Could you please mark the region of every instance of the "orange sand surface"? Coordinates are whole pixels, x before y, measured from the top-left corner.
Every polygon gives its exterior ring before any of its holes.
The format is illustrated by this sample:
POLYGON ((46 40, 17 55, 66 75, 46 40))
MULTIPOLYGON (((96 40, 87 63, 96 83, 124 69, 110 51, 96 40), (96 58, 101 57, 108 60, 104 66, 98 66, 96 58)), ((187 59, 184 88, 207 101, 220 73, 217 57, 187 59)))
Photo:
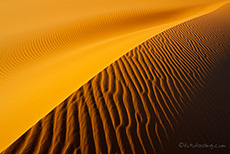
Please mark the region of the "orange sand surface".
POLYGON ((229 75, 229 68, 225 66, 229 63, 229 20, 227 16, 229 8, 225 1, 202 1, 194 0, 187 1, 177 0, 171 1, 167 0, 159 1, 142 0, 110 1, 101 0, 89 1, 69 0, 65 1, 43 0, 37 1, 21 0, 15 2, 11 0, 1 0, 0 5, 0 105, 0 151, 14 142, 4 153, 37 152, 48 153, 81 151, 83 153, 117 152, 150 153, 154 152, 161 153, 168 150, 180 152, 176 143, 180 139, 205 139, 210 142, 214 140, 229 143, 229 132, 229 127, 227 111, 226 98, 229 92, 229 75), (200 121, 196 117, 201 115, 214 122, 200 121), (34 126, 22 136, 20 136, 33 125, 34 126), (187 134, 181 130, 189 128, 187 134), (53 110, 51 110, 64 100, 66 100, 53 110), (215 125, 215 129, 205 129, 215 125), (221 83, 214 87, 213 83, 221 83), (42 117, 43 119, 34 125, 42 117), (215 135, 209 136, 209 132, 215 135), (72 93, 71 97, 65 99, 72 93))

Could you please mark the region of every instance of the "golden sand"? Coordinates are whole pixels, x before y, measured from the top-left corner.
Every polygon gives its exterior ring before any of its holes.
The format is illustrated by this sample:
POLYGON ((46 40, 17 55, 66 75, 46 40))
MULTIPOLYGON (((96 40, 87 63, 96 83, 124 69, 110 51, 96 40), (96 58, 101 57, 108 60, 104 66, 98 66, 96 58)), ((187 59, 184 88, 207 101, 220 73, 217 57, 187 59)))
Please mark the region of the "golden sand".
MULTIPOLYGON (((93 102, 92 107, 99 101, 108 99, 110 93, 116 93, 113 99, 118 103, 127 102, 121 99, 137 100, 140 94, 147 95, 143 89, 152 91, 156 101, 161 103, 166 101, 161 90, 148 88, 142 85, 142 81, 154 80, 163 77, 149 70, 142 70, 148 66, 157 67, 157 63, 153 65, 153 60, 147 65, 147 59, 151 59, 151 52, 148 48, 144 48, 149 53, 140 64, 135 61, 138 55, 131 56, 134 60, 126 59, 127 55, 115 62, 118 58, 143 42, 161 32, 186 21, 211 12, 224 4, 224 2, 209 1, 201 2, 197 1, 185 2, 180 0, 170 1, 134 1, 118 1, 114 2, 100 1, 62 1, 34 1, 22 0, 17 2, 9 1, 0 1, 1 7, 0 19, 4 22, 0 26, 0 99, 1 103, 0 107, 1 115, 0 120, 1 124, 0 131, 0 150, 5 148, 51 110, 82 85, 86 83, 79 91, 83 90, 84 99, 75 105, 80 115, 79 120, 84 122, 86 118, 93 118, 96 130, 107 125, 116 126, 116 121, 109 122, 106 114, 101 121, 91 112, 92 108, 85 107, 83 102, 89 103, 93 102), (113 62, 107 69, 107 79, 98 74, 92 81, 86 82, 106 67, 113 62), (110 92, 105 89, 118 87, 122 90, 110 92), (122 79, 121 71, 127 75, 122 79), (108 77, 115 73, 116 78, 108 77), (93 91, 97 97, 92 97, 93 91), (95 90, 90 91, 91 85, 95 90), (127 85, 131 91, 127 92, 127 85), (86 94, 88 87, 90 94, 86 94), (90 110, 89 114, 84 110, 90 110), (113 81, 115 85, 111 85, 113 81), (131 87, 141 88, 136 89, 131 87)), ((165 118, 164 122, 154 123, 155 134, 158 139, 157 144, 165 146, 166 142, 162 141, 158 131, 166 131, 165 122, 172 130, 174 125, 169 118, 177 119, 176 115, 180 116, 179 111, 183 109, 182 103, 189 101, 194 94, 201 86, 207 74, 205 70, 217 61, 219 53, 211 55, 214 61, 201 61, 202 69, 197 71, 193 64, 188 66, 184 63, 196 63, 198 59, 185 60, 194 57, 200 57, 196 52, 201 47, 197 44, 191 44, 193 53, 189 56, 178 52, 179 59, 173 66, 167 62, 162 63, 157 70, 164 74, 168 65, 178 73, 176 80, 166 84, 177 84, 176 88, 164 89, 164 82, 158 83, 168 97, 170 103, 175 103, 172 111, 163 111, 170 106, 158 106, 165 118), (185 75, 194 71, 197 73, 194 79, 185 75), (191 66, 191 71, 182 74, 181 70, 185 71, 191 66), (184 82, 185 87, 178 88, 177 86, 184 82), (185 97, 183 101, 182 93, 185 97)), ((76 116, 71 107, 65 107, 81 97, 77 96, 74 100, 65 101, 48 116, 37 124, 18 141, 13 146, 12 150, 21 151, 27 150, 38 151, 38 147, 31 149, 31 145, 43 146, 43 140, 50 143, 45 144, 44 150, 58 150, 51 143, 65 151, 75 140, 79 140, 79 136, 71 139, 66 136, 60 138, 67 141, 60 146, 53 138, 59 137, 59 131, 65 130, 67 135, 71 135, 73 129, 78 132, 70 120, 76 116), (44 139, 53 127, 56 134, 44 139), (56 119, 55 126, 50 126, 50 122, 56 119), (69 120, 69 130, 64 126, 69 120), (66 121, 64 115, 71 112, 66 121)), ((122 141, 123 128, 120 128, 113 133, 120 135, 116 150, 122 151, 123 144, 132 144, 126 147, 135 152, 135 145, 138 144, 144 152, 151 150, 156 151, 154 143, 150 140, 132 143, 135 137, 142 138, 131 133, 126 141, 122 141), (140 146, 147 142, 147 147, 140 146)), ((104 141, 99 140, 106 137, 106 143, 113 144, 113 140, 107 138, 111 133, 109 129, 106 133, 99 132, 99 136, 93 136, 96 144, 92 150, 99 152, 103 149, 104 141)), ((173 41, 175 48, 179 45, 169 37, 149 45, 152 49, 156 45, 158 52, 157 58, 164 56, 159 52, 167 49, 166 53, 175 52, 171 47, 161 49, 161 43, 173 41)), ((85 144, 81 142, 70 149, 80 148, 83 152, 90 149, 90 136, 86 136, 88 129, 81 133, 81 140, 87 139, 85 144)), ((134 111, 130 107, 126 106, 117 111, 121 120, 125 108, 128 115, 141 120, 140 115, 134 111)), ((129 126, 126 131, 131 131, 133 127, 139 131, 145 130, 136 125, 134 120, 134 126, 124 121, 129 126)), ((183 31, 183 36, 193 28, 183 27, 178 31, 183 31)), ((209 37, 208 32, 195 29, 198 34, 209 37)), ((83 131, 85 126, 92 130, 90 125, 82 123, 79 129, 83 131)), ((177 48, 186 48, 190 42, 186 42, 177 48)), ((97 112, 105 114, 102 110, 105 106, 101 106, 97 112)), ((109 151, 114 151, 110 145, 104 147, 109 151)), ((222 25, 217 23, 212 25, 218 29, 222 25)), ((214 35, 221 39, 221 32, 214 35)), ((210 48, 209 43, 200 45, 210 48)), ((154 112, 160 119, 159 114, 155 108, 154 112)), ((204 28, 210 29, 207 22, 204 28)), ((144 102, 145 96, 138 101, 144 102)), ((136 105, 135 111, 141 109, 136 105)), ((204 56, 209 51, 204 50, 204 56)), ((193 26, 194 22, 187 25, 193 26)), ((174 30, 171 35, 176 35, 174 30)), ((112 109, 107 114, 112 114, 112 109)), ((220 43, 221 47, 226 45, 220 43)), ((209 18, 214 20, 211 15, 209 18)))

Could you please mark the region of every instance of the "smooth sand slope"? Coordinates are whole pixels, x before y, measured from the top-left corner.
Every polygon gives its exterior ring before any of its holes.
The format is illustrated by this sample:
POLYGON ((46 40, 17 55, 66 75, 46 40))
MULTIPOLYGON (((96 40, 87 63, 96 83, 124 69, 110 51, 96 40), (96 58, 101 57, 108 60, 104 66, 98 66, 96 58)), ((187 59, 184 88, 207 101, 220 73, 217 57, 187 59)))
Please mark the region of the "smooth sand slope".
POLYGON ((168 30, 152 38, 138 46, 120 58, 94 77, 43 118, 3 152, 3 154, 20 153, 87 153, 91 154, 96 153, 174 153, 229 153, 230 139, 230 115, 229 111, 230 89, 230 34, 230 20, 228 16, 230 8, 229 3, 219 9, 207 15, 186 22, 168 30), (179 142, 196 143, 219 144, 226 145, 226 148, 216 149, 205 148, 203 149, 182 149, 178 147, 179 142))
POLYGON ((141 43, 162 31, 183 22, 210 12, 222 5, 224 1, 210 0, 206 0, 202 1, 198 0, 126 0, 60 0, 1 0, 0 3, 0 99, 0 121, 1 125, 0 130, 0 149, 5 148, 11 143, 72 93, 94 76, 110 64, 129 51, 141 43))

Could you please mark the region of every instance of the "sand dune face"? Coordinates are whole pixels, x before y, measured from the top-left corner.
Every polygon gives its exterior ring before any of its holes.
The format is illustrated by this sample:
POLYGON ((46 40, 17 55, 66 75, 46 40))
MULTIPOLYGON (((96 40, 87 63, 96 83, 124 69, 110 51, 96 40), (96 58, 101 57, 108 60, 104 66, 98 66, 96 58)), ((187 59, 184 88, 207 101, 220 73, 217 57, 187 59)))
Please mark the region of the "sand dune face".
POLYGON ((0 0, 0 18, 1 20, 0 29, 0 111, 1 115, 0 120, 1 125, 0 130, 0 149, 5 148, 51 110, 90 79, 110 64, 129 51, 144 41, 169 28, 183 22, 210 12, 221 6, 224 3, 216 0, 190 0, 185 2, 181 0, 173 0, 173 2, 168 0, 156 0, 152 1, 148 0, 118 0, 114 1, 96 0, 69 0, 65 1, 57 0, 21 0, 16 2, 11 0, 0 0))
POLYGON ((11 153, 127 153, 229 153, 230 133, 229 113, 230 87, 230 61, 229 27, 230 21, 228 17, 230 5, 228 4, 214 12, 199 18, 181 24, 162 33, 143 43, 114 62, 84 85, 42 119, 2 153, 6 154, 11 153), (181 148, 177 145, 181 142, 192 143, 222 144, 228 147, 215 149, 205 148, 181 148))

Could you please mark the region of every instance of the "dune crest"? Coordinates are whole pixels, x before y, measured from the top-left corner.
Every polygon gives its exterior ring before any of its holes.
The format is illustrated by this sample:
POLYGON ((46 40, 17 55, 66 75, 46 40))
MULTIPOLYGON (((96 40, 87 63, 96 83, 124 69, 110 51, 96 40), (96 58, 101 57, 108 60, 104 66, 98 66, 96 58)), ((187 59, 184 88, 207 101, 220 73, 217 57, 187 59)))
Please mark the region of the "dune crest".
POLYGON ((36 124, 10 146, 1 154, 20 153, 135 153, 209 153, 215 152, 222 153, 226 153, 230 152, 229 146, 230 140, 229 106, 230 80, 229 76, 230 72, 230 46, 229 42, 230 38, 230 21, 228 16, 230 5, 228 4, 209 14, 186 22, 165 31, 159 34, 138 46, 117 60, 102 71, 81 87, 36 124), (224 144, 228 147, 213 150, 208 148, 204 149, 184 149, 177 146, 180 142, 224 144))

